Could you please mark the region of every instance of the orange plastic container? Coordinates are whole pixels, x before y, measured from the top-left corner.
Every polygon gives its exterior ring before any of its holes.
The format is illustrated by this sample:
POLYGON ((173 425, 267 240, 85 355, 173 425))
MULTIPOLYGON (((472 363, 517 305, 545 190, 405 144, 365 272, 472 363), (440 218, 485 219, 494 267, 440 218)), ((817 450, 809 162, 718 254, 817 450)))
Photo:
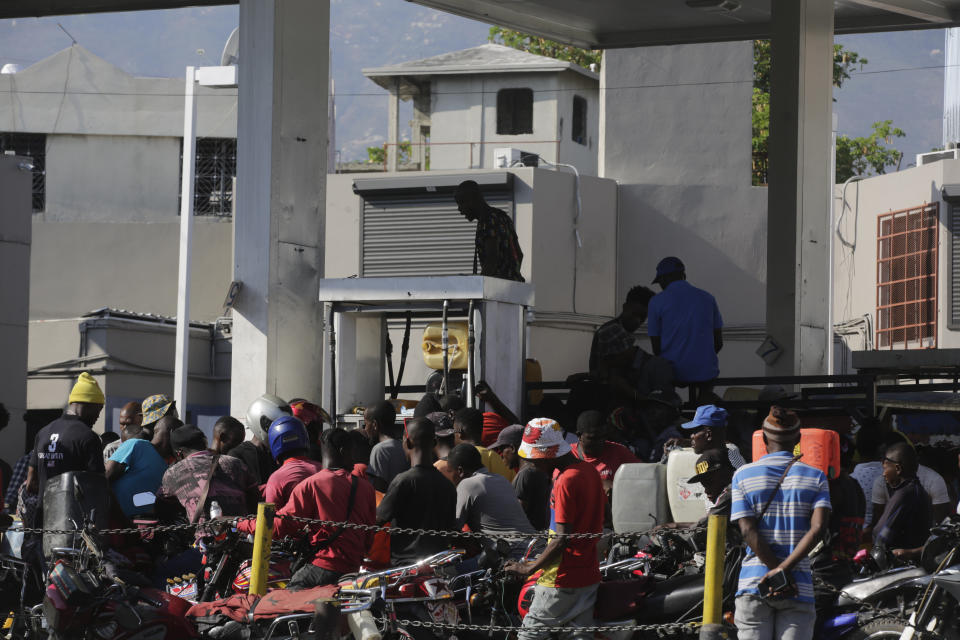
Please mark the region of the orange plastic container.
MULTIPOLYGON (((819 469, 832 479, 838 476, 840 468, 840 453, 839 434, 833 430, 813 428, 802 428, 800 442, 794 450, 794 455, 802 453, 801 462, 819 469)), ((762 436, 762 430, 754 431, 752 443, 752 453, 754 462, 767 453, 767 449, 762 436)))

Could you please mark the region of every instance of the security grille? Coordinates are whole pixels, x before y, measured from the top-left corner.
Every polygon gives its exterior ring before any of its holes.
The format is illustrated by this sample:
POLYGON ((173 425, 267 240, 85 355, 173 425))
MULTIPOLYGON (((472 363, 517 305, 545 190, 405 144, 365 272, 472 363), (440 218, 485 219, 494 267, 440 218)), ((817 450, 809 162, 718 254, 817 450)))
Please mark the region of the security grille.
POLYGON ((877 305, 876 344, 881 347, 932 348, 937 345, 937 282, 939 202, 916 208, 908 209, 878 216, 877 246, 877 305))
POLYGON ((12 133, 0 132, 0 153, 12 152, 14 155, 30 157, 33 165, 32 174, 32 211, 42 213, 45 209, 45 171, 46 135, 33 133, 12 133))
MULTIPOLYGON (((459 212, 452 193, 378 194, 364 194, 361 228, 361 275, 366 277, 387 276, 472 275, 476 225, 466 220, 459 212)), ((504 211, 514 219, 512 193, 504 190, 483 192, 488 204, 504 211)))
MULTIPOLYGON (((233 180, 236 175, 236 138, 197 138, 196 144, 195 192, 194 199, 194 216, 232 216, 233 198, 233 180)), ((183 146, 181 141, 180 161, 181 165, 181 194, 182 192, 182 176, 183 146)))

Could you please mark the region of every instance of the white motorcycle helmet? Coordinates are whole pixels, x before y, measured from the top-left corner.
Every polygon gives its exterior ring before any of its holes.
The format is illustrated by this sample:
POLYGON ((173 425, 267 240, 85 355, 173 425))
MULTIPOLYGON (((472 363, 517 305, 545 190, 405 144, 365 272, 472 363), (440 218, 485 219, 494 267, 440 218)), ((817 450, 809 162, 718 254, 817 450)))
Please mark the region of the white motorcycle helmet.
POLYGON ((273 394, 263 394, 252 403, 248 409, 246 422, 249 430, 263 442, 267 442, 267 431, 273 421, 284 415, 293 415, 292 409, 286 401, 273 394))

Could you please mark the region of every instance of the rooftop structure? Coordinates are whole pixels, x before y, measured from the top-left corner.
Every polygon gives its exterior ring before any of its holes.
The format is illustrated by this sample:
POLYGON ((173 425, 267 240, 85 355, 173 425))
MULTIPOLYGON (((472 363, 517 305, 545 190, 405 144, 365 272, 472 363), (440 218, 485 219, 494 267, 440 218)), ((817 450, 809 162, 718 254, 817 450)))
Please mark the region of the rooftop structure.
POLYGON ((599 74, 573 63, 529 53, 498 44, 483 45, 418 60, 363 70, 364 75, 389 92, 389 121, 385 168, 389 171, 399 170, 399 101, 413 100, 414 110, 410 158, 414 169, 448 169, 505 168, 521 157, 498 161, 495 149, 509 147, 525 152, 523 164, 533 163, 528 157, 535 155, 547 162, 573 164, 583 173, 596 174, 599 112, 599 74))

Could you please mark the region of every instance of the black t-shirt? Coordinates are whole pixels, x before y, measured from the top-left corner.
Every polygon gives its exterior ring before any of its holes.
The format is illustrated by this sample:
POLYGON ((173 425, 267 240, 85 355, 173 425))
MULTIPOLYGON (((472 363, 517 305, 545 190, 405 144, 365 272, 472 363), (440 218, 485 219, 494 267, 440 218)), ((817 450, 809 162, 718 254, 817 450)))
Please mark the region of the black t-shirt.
POLYGON ((932 523, 931 499, 915 477, 905 481, 897 488, 889 491, 890 497, 880 518, 875 527, 874 540, 881 541, 891 550, 899 548, 912 549, 922 546, 929 535, 929 530, 932 523))
POLYGON ((94 431, 74 415, 64 414, 38 432, 30 460, 29 465, 35 468, 38 475, 39 493, 42 497, 47 481, 63 473, 73 471, 85 471, 104 474, 104 464, 101 441, 94 431))
MULTIPOLYGON (((393 527, 416 528, 450 531, 456 530, 456 490, 453 484, 432 465, 420 465, 403 472, 394 478, 377 510, 377 521, 391 522, 393 527)), ((391 557, 394 564, 408 564, 451 547, 454 539, 426 535, 398 534, 391 536, 391 557)))
POLYGON ((521 501, 530 524, 538 531, 546 530, 549 525, 549 503, 551 491, 551 480, 547 475, 539 471, 531 465, 524 465, 513 480, 516 497, 521 501))
POLYGON ((250 441, 245 441, 228 452, 226 454, 241 459, 256 479, 258 485, 266 483, 269 476, 278 468, 269 451, 262 447, 258 447, 250 441))

